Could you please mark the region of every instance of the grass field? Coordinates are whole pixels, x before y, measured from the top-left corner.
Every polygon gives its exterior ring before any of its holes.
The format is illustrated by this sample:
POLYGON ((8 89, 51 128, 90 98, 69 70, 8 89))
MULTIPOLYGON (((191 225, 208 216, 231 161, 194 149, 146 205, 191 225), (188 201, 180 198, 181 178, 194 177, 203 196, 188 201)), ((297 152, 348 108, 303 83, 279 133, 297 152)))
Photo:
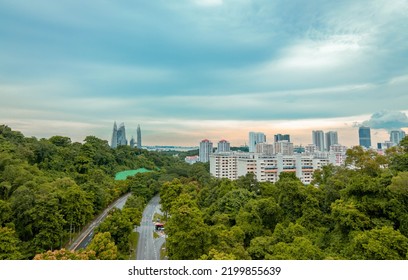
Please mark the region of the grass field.
POLYGON ((135 174, 142 173, 150 172, 152 171, 144 168, 138 168, 140 169, 133 170, 129 170, 118 172, 115 176, 115 180, 127 180, 125 179, 129 176, 134 176, 135 174))

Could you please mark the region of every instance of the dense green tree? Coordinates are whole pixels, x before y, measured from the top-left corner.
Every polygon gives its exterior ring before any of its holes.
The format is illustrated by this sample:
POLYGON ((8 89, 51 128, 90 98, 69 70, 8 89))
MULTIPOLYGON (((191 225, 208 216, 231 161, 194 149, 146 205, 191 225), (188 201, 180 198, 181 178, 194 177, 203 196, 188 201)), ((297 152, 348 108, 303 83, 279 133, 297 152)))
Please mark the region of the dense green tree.
POLYGON ((408 172, 399 172, 398 175, 392 178, 392 183, 388 187, 390 194, 391 198, 386 205, 387 209, 386 209, 388 217, 395 223, 394 227, 400 229, 398 230, 408 238, 408 172))
POLYGON ((274 245, 270 247, 271 254, 267 254, 264 259, 271 260, 319 260, 324 258, 324 253, 308 239, 304 237, 295 237, 293 243, 285 243, 281 242, 274 245))
POLYGON ((167 224, 166 229, 168 233, 167 244, 167 250, 169 259, 176 260, 188 260, 197 259, 201 256, 206 253, 209 247, 210 236, 209 234, 208 227, 204 222, 200 211, 195 203, 188 194, 182 194, 177 200, 176 204, 174 205, 172 209, 177 209, 177 211, 172 212, 167 224))
POLYGON ((396 171, 408 171, 408 136, 407 136, 400 142, 398 146, 390 148, 386 152, 387 157, 389 158, 390 162, 389 166, 391 170, 396 171))
POLYGON ((392 182, 388 187, 392 194, 396 195, 405 205, 408 205, 408 172, 399 172, 398 175, 392 178, 392 182))
POLYGON ((360 146, 354 146, 352 149, 348 149, 346 153, 347 157, 345 162, 346 166, 350 166, 356 168, 365 174, 373 177, 381 175, 382 170, 388 163, 387 157, 379 154, 373 150, 365 150, 360 146))
POLYGON ((173 204, 181 193, 182 193, 183 189, 183 185, 179 179, 172 180, 174 181, 164 183, 161 188, 160 190, 161 206, 162 210, 165 214, 169 213, 171 209, 173 204))
POLYGON ((96 259, 103 260, 116 260, 118 257, 118 249, 111 237, 110 233, 108 232, 100 232, 95 235, 87 248, 87 250, 95 251, 95 255, 96 259))
POLYGON ((34 237, 31 243, 36 253, 39 253, 45 250, 51 250, 62 246, 62 240, 64 237, 64 231, 63 229, 66 223, 59 205, 59 199, 52 193, 50 194, 42 194, 37 197, 35 205, 29 212, 32 220, 32 232, 34 237))
POLYGON ((215 250, 217 249, 212 249, 208 252, 208 256, 207 254, 202 255, 200 258, 200 260, 237 260, 237 259, 233 254, 229 253, 222 252, 215 250))
POLYGON ((295 174, 291 172, 289 173, 281 173, 279 179, 275 184, 279 192, 278 195, 278 203, 281 208, 286 219, 290 221, 294 221, 302 216, 303 211, 302 206, 307 197, 305 187, 295 175, 295 174))
POLYGON ((73 182, 72 181, 72 185, 66 189, 66 190, 63 194, 61 202, 62 213, 64 216, 64 218, 67 222, 67 226, 69 226, 71 231, 73 227, 78 229, 84 226, 93 216, 93 209, 92 204, 87 195, 86 192, 73 182))
POLYGON ((95 252, 91 250, 75 251, 71 251, 64 248, 61 249, 52 251, 50 250, 46 252, 35 255, 34 260, 94 260, 96 259, 95 252))
POLYGON ((146 202, 144 198, 140 196, 130 195, 126 201, 125 206, 125 208, 131 208, 136 209, 140 212, 143 212, 146 202))
POLYGON ((249 246, 250 241, 255 237, 263 235, 268 233, 272 233, 277 223, 279 223, 282 219, 282 210, 272 197, 270 198, 252 199, 241 208, 236 218, 237 225, 245 232, 245 247, 249 246))
POLYGON ((0 200, 0 227, 4 226, 12 220, 12 211, 10 203, 1 199, 0 200))
POLYGON ((128 252, 129 248, 129 238, 132 231, 134 227, 133 219, 127 215, 123 213, 123 211, 117 208, 115 208, 110 211, 108 215, 105 219, 95 230, 95 234, 109 232, 114 242, 117 246, 120 252, 128 252))
POLYGON ((290 223, 286 225, 280 223, 277 224, 273 233, 271 236, 260 236, 253 239, 252 240, 248 251, 253 259, 321 259, 323 255, 320 249, 310 241, 307 237, 308 232, 306 228, 298 224, 290 223), (305 252, 301 251, 305 250, 305 252))
POLYGON ((230 220, 231 225, 234 225, 236 221, 236 217, 241 208, 242 207, 247 204, 248 201, 255 197, 254 193, 249 191, 245 189, 239 188, 241 189, 234 189, 225 194, 223 197, 219 199, 217 204, 217 208, 216 208, 218 212, 227 214, 230 220))
POLYGON ((188 176, 193 179, 197 180, 200 184, 205 185, 210 183, 211 179, 210 173, 208 172, 206 164, 198 162, 192 165, 188 173, 188 176))
POLYGON ((207 208, 214 204, 214 207, 217 203, 217 200, 225 196, 225 194, 232 190, 237 188, 236 183, 233 181, 226 179, 217 179, 207 185, 203 186, 200 190, 199 194, 197 195, 198 205, 202 208, 207 208))
POLYGON ((127 179, 128 182, 124 184, 130 187, 131 192, 135 195, 138 196, 143 197, 148 201, 158 192, 159 186, 158 182, 154 179, 157 174, 156 172, 148 172, 144 173, 139 173, 127 179))
POLYGON ((32 239, 34 235, 33 230, 33 220, 31 216, 32 209, 34 209, 35 203, 35 196, 34 191, 27 187, 23 186, 16 190, 10 200, 13 213, 13 223, 15 224, 16 230, 21 240, 26 241, 32 239))
POLYGON ((21 259, 22 255, 20 252, 19 244, 19 240, 14 230, 7 227, 0 227, 0 260, 17 260, 21 259))
POLYGON ((348 248, 349 255, 351 259, 382 260, 401 260, 407 258, 408 248, 408 238, 397 231, 390 227, 383 227, 370 230, 370 231, 359 232, 355 234, 348 248))
POLYGON ((243 176, 239 177, 236 182, 236 185, 240 188, 242 188, 247 190, 251 192, 258 193, 260 192, 260 187, 255 174, 251 172, 250 172, 243 176))
POLYGON ((234 256, 234 259, 238 259, 243 260, 250 259, 249 255, 246 251, 244 246, 245 236, 245 232, 238 226, 234 226, 230 228, 223 224, 219 224, 209 228, 210 236, 210 252, 213 248, 216 251, 226 253, 227 255, 234 256))
POLYGON ((61 147, 69 147, 72 142, 70 138, 69 137, 59 136, 54 136, 50 138, 49 137, 49 141, 56 146, 61 147))
POLYGON ((356 205, 351 201, 347 202, 342 200, 338 200, 332 204, 332 217, 336 224, 336 228, 337 228, 344 234, 349 234, 350 231, 367 229, 370 225, 370 221, 369 217, 357 209, 356 205))

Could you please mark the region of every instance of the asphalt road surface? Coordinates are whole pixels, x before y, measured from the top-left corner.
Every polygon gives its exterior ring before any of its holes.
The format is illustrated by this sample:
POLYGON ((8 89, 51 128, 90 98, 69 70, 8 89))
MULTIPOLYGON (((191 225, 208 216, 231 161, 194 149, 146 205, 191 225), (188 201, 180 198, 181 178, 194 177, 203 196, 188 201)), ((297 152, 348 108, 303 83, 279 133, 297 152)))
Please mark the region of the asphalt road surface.
POLYGON ((155 196, 147 205, 143 213, 142 220, 140 226, 136 230, 139 234, 138 249, 137 247, 136 260, 160 260, 160 253, 161 247, 165 241, 165 235, 161 234, 159 238, 154 238, 153 233, 155 231, 155 227, 153 219, 155 213, 161 213, 160 208, 160 200, 159 196, 155 196))
POLYGON ((93 236, 94 230, 104 219, 107 215, 110 210, 115 207, 121 209, 122 209, 127 199, 130 195, 130 193, 128 193, 120 198, 109 206, 109 207, 105 209, 103 213, 101 214, 84 229, 77 239, 73 241, 73 242, 69 248, 71 250, 77 250, 86 248, 91 241, 93 236))

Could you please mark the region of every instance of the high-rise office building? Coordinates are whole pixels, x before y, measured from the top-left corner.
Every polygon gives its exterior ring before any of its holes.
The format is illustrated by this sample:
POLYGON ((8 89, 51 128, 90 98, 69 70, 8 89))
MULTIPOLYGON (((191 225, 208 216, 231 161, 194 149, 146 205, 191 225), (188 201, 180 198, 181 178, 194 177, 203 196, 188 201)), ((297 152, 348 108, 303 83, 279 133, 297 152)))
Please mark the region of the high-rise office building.
POLYGON ((112 148, 116 148, 117 146, 126 145, 127 145, 127 143, 125 127, 124 123, 121 123, 118 129, 115 121, 114 124, 112 135, 111 146, 112 148))
POLYGON ((111 146, 111 148, 116 148, 117 146, 117 125, 115 120, 112 133, 111 146))
POLYGON ((217 152, 229 152, 230 150, 230 144, 229 142, 225 140, 222 140, 218 142, 217 148, 217 152))
POLYGON ((249 132, 249 152, 256 152, 256 144, 261 143, 265 143, 266 141, 266 137, 264 133, 260 132, 249 132))
POLYGON ((274 137, 274 142, 285 141, 285 140, 289 142, 290 142, 290 135, 288 134, 275 134, 274 137))
POLYGON ((135 147, 136 142, 133 136, 132 137, 129 143, 130 147, 133 148, 135 147))
POLYGON ((126 138, 126 132, 124 123, 121 123, 119 126, 117 133, 117 144, 118 146, 123 145, 127 145, 128 143, 127 139, 126 138))
POLYGON ((137 130, 137 148, 140 149, 142 148, 142 141, 141 130, 140 125, 138 125, 137 130))
POLYGON ((209 157, 211 153, 212 155, 213 149, 213 143, 207 139, 205 139, 200 142, 199 151, 199 158, 200 162, 204 162, 204 163, 209 161, 209 157))
POLYGON ((339 144, 338 143, 338 136, 337 131, 330 131, 326 133, 325 134, 325 149, 326 151, 330 151, 330 147, 333 145, 339 144))
POLYGON ((371 147, 371 137, 370 128, 368 127, 362 126, 360 127, 359 128, 359 145, 364 147, 369 148, 371 147))
POLYGON ((394 131, 390 131, 390 142, 395 143, 393 144, 398 145, 403 138, 405 138, 406 135, 404 131, 400 130, 392 130, 394 131))
POLYGON ((321 130, 315 130, 317 131, 312 131, 312 137, 313 143, 317 148, 318 151, 324 151, 324 132, 321 130))

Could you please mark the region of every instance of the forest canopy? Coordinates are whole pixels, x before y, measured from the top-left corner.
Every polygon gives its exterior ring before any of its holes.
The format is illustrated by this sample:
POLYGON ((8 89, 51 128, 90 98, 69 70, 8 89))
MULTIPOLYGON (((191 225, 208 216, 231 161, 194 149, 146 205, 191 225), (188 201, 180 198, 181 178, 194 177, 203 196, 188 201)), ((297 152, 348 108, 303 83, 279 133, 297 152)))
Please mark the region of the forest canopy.
MULTIPOLYGON (((54 136, 47 139, 37 139, 33 137, 25 137, 22 133, 0 124, 0 259, 32 259, 35 255, 50 252, 45 258, 73 258, 73 254, 64 248, 71 238, 111 203, 125 193, 132 192, 139 202, 137 212, 140 216, 146 202, 157 193, 160 183, 180 177, 178 171, 187 169, 188 165, 177 157, 125 146, 121 146, 115 149, 110 148, 107 141, 91 136, 86 137, 82 143, 72 142, 70 138, 63 136, 54 136), (119 171, 143 169, 156 171, 133 176, 123 181, 113 179, 119 171), (51 252, 58 249, 64 249, 56 253, 51 252)), ((112 214, 108 222, 114 223, 120 220, 132 229, 138 223, 137 218, 129 214, 129 211, 123 210, 112 214)), ((116 240, 113 234, 108 237, 121 250, 126 251, 125 240, 116 240)), ((75 258, 98 258, 98 254, 83 254, 75 258)), ((106 232, 107 226, 102 224, 99 231, 106 232)), ((106 234, 98 239, 109 239, 106 234)))
POLYGON ((408 138, 403 139, 399 146, 388 149, 385 155, 358 147, 348 149, 346 163, 342 166, 326 166, 314 172, 313 183, 305 186, 294 174, 282 173, 276 183, 260 182, 250 173, 234 181, 210 177, 208 164, 198 163, 189 166, 178 156, 123 146, 111 149, 106 141, 90 135, 80 144, 64 136, 54 136, 48 139, 35 139, 1 124, 0 129, 0 259, 96 259, 122 259, 128 254, 132 230, 140 223, 141 215, 146 204, 154 195, 160 194, 162 210, 166 218, 167 254, 169 259, 233 260, 296 259, 314 260, 329 259, 389 260, 408 259, 408 138), (116 199, 128 192, 132 193, 123 209, 114 209, 96 229, 94 239, 85 251, 75 252, 65 249, 71 237, 116 199), (142 168, 153 172, 139 173, 124 180, 114 180, 116 173, 127 170, 137 170, 142 168))

